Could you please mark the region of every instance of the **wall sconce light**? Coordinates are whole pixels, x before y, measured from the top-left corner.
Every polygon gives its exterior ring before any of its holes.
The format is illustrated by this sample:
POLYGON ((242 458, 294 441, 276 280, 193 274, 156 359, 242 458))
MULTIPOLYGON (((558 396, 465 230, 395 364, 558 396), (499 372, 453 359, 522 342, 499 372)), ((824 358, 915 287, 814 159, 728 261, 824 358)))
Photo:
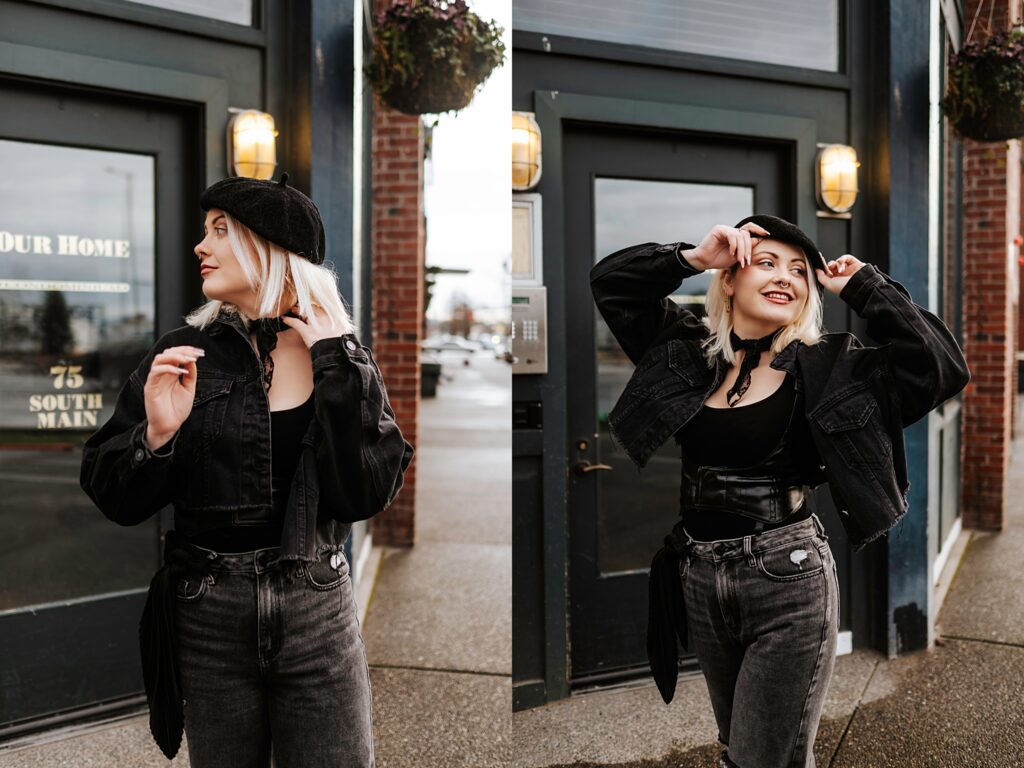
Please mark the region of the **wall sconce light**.
POLYGON ((520 192, 534 188, 541 178, 541 132, 533 113, 513 111, 512 116, 512 190, 520 192))
POLYGON ((818 144, 819 151, 816 167, 816 182, 818 202, 825 210, 817 212, 819 216, 832 216, 850 219, 849 211, 855 203, 858 194, 857 169, 860 165, 854 148, 840 144, 818 144))
POLYGON ((237 176, 268 180, 272 178, 276 165, 276 132, 273 115, 255 110, 242 110, 230 109, 234 114, 228 124, 228 148, 229 166, 237 176))

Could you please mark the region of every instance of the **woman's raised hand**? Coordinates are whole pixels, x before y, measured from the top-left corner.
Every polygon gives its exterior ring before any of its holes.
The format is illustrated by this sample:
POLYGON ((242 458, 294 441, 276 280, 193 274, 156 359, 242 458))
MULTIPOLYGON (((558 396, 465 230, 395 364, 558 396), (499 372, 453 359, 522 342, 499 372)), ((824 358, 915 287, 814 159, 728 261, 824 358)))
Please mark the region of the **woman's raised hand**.
POLYGON ((845 254, 834 260, 830 261, 826 264, 832 274, 828 275, 819 267, 815 268, 817 278, 825 289, 838 296, 852 275, 858 271, 865 264, 850 254, 845 254))
POLYGON ((145 408, 148 425, 145 441, 150 450, 157 450, 171 439, 191 412, 194 400, 197 376, 196 360, 205 353, 202 349, 191 346, 168 347, 154 357, 144 389, 145 408))
MULTIPOLYGON (((313 317, 298 319, 287 316, 282 316, 283 323, 296 330, 307 347, 311 348, 318 340, 343 336, 351 332, 351 327, 345 322, 335 322, 326 311, 318 306, 314 306, 313 317)), ((293 311, 297 314, 299 308, 294 306, 293 311)))
POLYGON ((726 268, 737 262, 743 268, 751 263, 752 237, 770 237, 769 231, 749 221, 738 229, 724 225, 716 225, 711 229, 698 246, 681 254, 698 269, 726 268))

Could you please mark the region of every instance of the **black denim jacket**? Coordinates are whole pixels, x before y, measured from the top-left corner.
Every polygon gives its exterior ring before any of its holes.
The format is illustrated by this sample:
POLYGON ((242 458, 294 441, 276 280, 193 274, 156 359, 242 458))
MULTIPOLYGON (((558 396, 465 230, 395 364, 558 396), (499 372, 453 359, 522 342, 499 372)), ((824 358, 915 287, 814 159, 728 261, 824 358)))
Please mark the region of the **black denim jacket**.
MULTIPOLYGON (((796 374, 805 395, 805 414, 833 499, 855 551, 889 531, 907 511, 909 484, 902 430, 962 390, 971 378, 961 349, 941 319, 913 302, 905 287, 867 263, 850 278, 839 295, 866 323, 866 333, 881 345, 865 346, 849 332, 829 333, 815 346, 794 340, 773 359, 771 367, 796 374)), ((710 334, 701 319, 668 298, 684 278, 700 273, 677 255, 693 245, 645 243, 610 254, 591 269, 591 285, 597 307, 636 369, 609 416, 610 434, 640 469, 654 452, 701 408, 725 378, 727 367, 721 355, 710 367, 699 344, 710 334)))
MULTIPOLYGON (((84 443, 79 484, 108 518, 122 525, 136 525, 170 504, 174 507, 175 528, 186 537, 223 525, 260 525, 272 514, 270 412, 260 362, 238 315, 224 312, 203 331, 185 325, 161 336, 120 390, 112 417, 84 443), (147 426, 143 389, 154 357, 168 346, 194 345, 206 351, 196 362, 198 374, 192 412, 168 444, 153 452, 144 443, 147 426)), ((345 544, 352 522, 369 518, 389 506, 403 484, 403 475, 415 451, 401 435, 373 354, 352 334, 317 340, 311 348, 316 415, 301 442, 301 456, 291 485, 281 544, 281 559, 315 561, 319 552, 345 544)))

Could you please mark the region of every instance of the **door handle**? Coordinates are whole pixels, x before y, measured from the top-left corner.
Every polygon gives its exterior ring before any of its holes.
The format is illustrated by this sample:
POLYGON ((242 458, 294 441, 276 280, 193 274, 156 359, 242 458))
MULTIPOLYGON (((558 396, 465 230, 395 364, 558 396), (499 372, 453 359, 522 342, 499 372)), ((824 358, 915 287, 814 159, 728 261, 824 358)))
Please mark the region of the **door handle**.
POLYGON ((579 474, 584 474, 598 470, 612 470, 615 468, 610 465, 604 464, 593 464, 587 460, 583 460, 574 465, 574 471, 579 474))

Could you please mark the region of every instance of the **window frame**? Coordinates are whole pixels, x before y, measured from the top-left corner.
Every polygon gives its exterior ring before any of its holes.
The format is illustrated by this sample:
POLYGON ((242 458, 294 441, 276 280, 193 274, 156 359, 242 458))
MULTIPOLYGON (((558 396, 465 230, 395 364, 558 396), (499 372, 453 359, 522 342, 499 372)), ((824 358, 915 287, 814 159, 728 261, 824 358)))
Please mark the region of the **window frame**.
POLYGON ((747 78, 839 88, 850 88, 852 84, 848 52, 852 45, 852 3, 848 0, 837 0, 837 44, 838 48, 837 67, 835 71, 822 70, 665 49, 653 48, 641 45, 545 33, 513 28, 513 48, 531 51, 646 65, 655 65, 674 69, 706 72, 747 78))
POLYGON ((268 0, 253 0, 253 18, 248 26, 183 12, 146 5, 127 0, 32 0, 36 4, 129 23, 186 33, 193 36, 210 38, 217 40, 266 47, 267 37, 264 21, 268 14, 268 0))

